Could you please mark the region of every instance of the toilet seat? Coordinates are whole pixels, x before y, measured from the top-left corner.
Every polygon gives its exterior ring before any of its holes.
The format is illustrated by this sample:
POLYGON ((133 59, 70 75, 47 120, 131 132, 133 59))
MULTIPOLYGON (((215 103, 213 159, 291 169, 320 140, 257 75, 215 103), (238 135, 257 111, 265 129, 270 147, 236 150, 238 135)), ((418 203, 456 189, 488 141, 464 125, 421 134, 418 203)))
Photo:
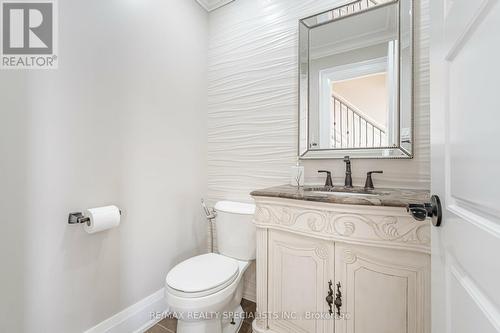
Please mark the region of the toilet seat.
POLYGON ((166 286, 171 294, 187 298, 201 297, 213 294, 223 289, 228 286, 238 277, 239 271, 239 265, 237 260, 214 253, 209 253, 190 258, 176 265, 168 274, 166 280, 166 286))

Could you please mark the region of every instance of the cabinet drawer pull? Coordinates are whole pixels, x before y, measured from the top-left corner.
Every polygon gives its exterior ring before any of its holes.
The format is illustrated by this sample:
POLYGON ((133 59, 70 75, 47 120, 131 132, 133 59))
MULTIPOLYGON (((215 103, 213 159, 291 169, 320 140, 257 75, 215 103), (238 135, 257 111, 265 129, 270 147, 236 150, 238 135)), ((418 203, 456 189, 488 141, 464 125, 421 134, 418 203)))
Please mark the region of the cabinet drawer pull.
POLYGON ((328 294, 326 298, 326 301, 329 306, 329 313, 330 315, 333 314, 332 306, 334 301, 333 298, 332 282, 331 279, 328 283, 328 287, 329 289, 328 294))
POLYGON ((336 297, 334 303, 337 310, 336 312, 339 317, 340 315, 340 309, 342 305, 342 294, 340 290, 341 286, 340 282, 339 282, 336 284, 337 288, 336 297))

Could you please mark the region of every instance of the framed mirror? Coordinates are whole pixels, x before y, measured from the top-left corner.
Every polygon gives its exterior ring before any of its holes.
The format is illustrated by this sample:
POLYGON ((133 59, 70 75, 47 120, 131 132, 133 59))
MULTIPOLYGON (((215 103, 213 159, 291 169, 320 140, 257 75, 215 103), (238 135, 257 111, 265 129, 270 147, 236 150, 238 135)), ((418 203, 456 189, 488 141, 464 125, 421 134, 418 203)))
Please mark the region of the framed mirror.
POLYGON ((353 158, 413 158, 413 25, 411 0, 359 0, 300 20, 299 29, 299 158, 306 159, 342 158, 347 155, 353 158))

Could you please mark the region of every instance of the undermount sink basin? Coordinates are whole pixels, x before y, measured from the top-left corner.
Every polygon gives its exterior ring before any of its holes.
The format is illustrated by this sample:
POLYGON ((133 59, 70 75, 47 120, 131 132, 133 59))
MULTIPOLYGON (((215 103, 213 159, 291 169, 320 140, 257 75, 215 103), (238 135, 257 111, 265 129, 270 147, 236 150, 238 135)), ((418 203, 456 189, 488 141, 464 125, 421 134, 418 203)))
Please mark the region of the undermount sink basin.
POLYGON ((350 192, 332 191, 311 191, 314 193, 330 195, 345 196, 377 196, 380 194, 368 193, 354 193, 350 192))
POLYGON ((385 194, 381 192, 376 192, 372 190, 366 190, 363 188, 356 188, 334 187, 307 187, 303 190, 314 193, 324 195, 347 196, 378 196, 385 194))

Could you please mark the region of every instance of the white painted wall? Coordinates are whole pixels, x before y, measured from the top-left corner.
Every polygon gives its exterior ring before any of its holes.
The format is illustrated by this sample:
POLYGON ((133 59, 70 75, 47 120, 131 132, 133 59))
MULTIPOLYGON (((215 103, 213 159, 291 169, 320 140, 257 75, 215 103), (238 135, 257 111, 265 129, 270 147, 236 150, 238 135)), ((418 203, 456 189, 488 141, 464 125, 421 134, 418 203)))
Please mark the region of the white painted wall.
MULTIPOLYGON (((288 183, 290 168, 295 162, 297 154, 298 80, 297 50, 298 46, 298 19, 333 7, 345 1, 338 0, 238 0, 210 13, 208 105, 208 197, 213 201, 224 199, 250 201, 250 192, 255 189, 288 183)), ((428 0, 416 1, 415 18, 416 23, 415 42, 415 158, 411 160, 353 160, 353 184, 363 186, 367 170, 383 169, 385 174, 374 177, 375 186, 418 188, 428 189, 430 182, 429 151, 429 119, 428 0)), ((319 184, 325 180, 317 174, 317 170, 324 169, 333 170, 334 183, 343 184, 345 167, 341 160, 304 161, 306 182, 319 184)), ((251 299, 255 294, 254 268, 250 268, 246 276, 245 296, 251 299)))
POLYGON ((0 268, 0 332, 82 332, 163 287, 165 275, 174 264, 205 249, 205 222, 199 210, 199 198, 206 190, 206 80, 207 14, 195 1, 177 0, 76 1, 59 1, 60 61, 58 70, 32 72, 0 71, 0 268), (120 228, 88 236, 81 227, 66 225, 68 212, 114 203, 124 211, 120 228))

